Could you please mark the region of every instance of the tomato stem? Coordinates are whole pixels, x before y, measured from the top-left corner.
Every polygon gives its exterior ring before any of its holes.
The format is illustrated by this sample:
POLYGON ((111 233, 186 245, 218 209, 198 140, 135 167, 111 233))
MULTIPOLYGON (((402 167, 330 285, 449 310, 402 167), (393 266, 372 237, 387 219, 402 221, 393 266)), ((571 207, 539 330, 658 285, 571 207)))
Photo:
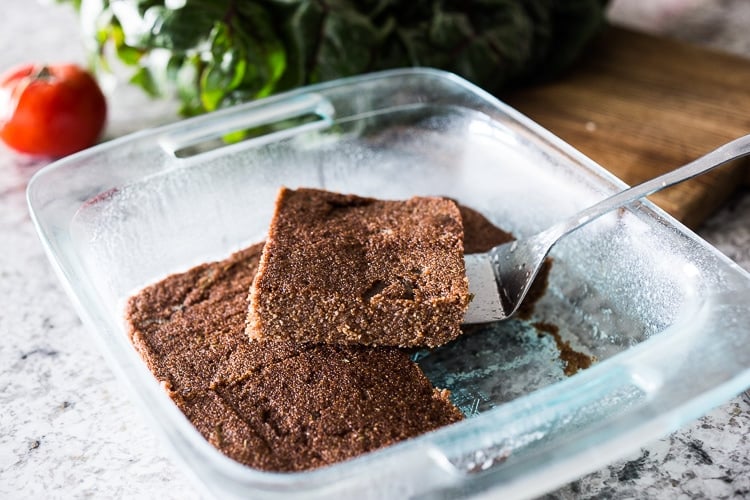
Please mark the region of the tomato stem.
POLYGON ((48 65, 45 64, 38 70, 34 77, 34 79, 40 79, 47 80, 51 78, 52 74, 48 66, 48 65))

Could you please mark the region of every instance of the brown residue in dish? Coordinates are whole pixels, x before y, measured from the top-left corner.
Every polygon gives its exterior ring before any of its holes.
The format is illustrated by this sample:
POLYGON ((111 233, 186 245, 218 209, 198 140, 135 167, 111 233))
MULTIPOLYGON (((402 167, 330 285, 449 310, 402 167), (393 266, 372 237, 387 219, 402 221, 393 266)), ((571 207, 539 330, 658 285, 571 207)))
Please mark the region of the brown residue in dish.
POLYGON ((588 368, 593 364, 595 358, 580 352, 573 349, 569 342, 563 340, 559 332, 559 327, 553 324, 544 322, 537 322, 532 324, 538 331, 539 335, 549 334, 554 339, 560 353, 560 358, 564 364, 564 373, 568 376, 572 376, 580 370, 588 368))

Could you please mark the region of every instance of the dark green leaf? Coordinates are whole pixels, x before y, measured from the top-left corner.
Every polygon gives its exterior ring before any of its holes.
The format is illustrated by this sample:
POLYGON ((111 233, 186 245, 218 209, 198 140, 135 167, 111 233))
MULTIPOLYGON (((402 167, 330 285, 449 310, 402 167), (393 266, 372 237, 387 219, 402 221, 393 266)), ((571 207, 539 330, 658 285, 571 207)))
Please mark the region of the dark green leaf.
POLYGON ((282 20, 282 33, 285 38, 287 63, 286 70, 280 79, 280 87, 284 89, 292 88, 303 85, 308 82, 308 73, 319 47, 321 28, 324 17, 324 12, 319 2, 298 2, 296 6, 286 11, 282 11, 279 16, 282 20))
POLYGON ((325 16, 317 53, 315 54, 314 65, 310 67, 308 79, 312 81, 323 81, 364 72, 371 66, 371 57, 374 49, 380 42, 379 30, 375 27, 367 17, 353 10, 332 10, 325 16))

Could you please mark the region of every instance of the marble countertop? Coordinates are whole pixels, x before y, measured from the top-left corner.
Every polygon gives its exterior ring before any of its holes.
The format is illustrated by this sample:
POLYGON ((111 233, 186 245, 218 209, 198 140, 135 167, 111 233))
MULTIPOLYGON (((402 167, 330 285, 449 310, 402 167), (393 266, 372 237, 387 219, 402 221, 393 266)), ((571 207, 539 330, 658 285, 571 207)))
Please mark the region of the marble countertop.
MULTIPOLYGON (((0 321, 0 489, 0 498, 200 498, 199 494, 129 400, 81 324, 45 256, 30 219, 25 203, 25 188, 28 180, 44 163, 20 157, 0 146, 0 321)), ((550 498, 750 498, 750 395, 744 393, 676 432, 642 448, 638 453, 575 481, 546 496, 550 498)), ((10 49, 0 51, 0 70, 24 61, 85 61, 74 14, 66 6, 17 0, 3 0, 3 19, 0 23, 0 46, 10 49)), ((698 231, 701 235, 744 268, 750 270, 750 190, 744 189, 698 231)), ((110 119, 106 138, 177 119, 169 104, 148 102, 134 89, 118 88, 110 96, 110 119)), ((750 34, 743 33, 718 44, 750 56, 750 34)), ((670 30, 655 23, 651 30, 670 30)))

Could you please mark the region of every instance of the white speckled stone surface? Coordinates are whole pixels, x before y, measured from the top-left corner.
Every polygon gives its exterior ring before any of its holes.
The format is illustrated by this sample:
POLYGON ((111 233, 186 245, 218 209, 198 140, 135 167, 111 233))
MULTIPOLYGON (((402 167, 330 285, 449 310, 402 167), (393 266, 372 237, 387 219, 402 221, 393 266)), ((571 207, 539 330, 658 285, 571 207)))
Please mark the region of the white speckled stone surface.
MULTIPOLYGON (((194 487, 174 463, 123 392, 78 319, 50 267, 30 221, 25 202, 25 185, 32 174, 44 164, 16 156, 0 145, 0 363, 0 498, 200 498, 194 487)), ((675 433, 644 448, 634 456, 586 476, 550 494, 547 498, 750 498, 750 397, 743 394, 675 433)), ((0 70, 23 61, 85 61, 78 37, 75 15, 66 7, 23 0, 3 0, 0 27, 0 70)), ((744 190, 700 230, 701 234, 743 267, 750 270, 750 191, 744 190)), ((169 105, 149 103, 137 92, 119 88, 110 98, 111 121, 106 135, 110 137, 176 119, 169 105)), ((750 35, 734 17, 721 14, 718 7, 739 9, 750 20, 750 12, 741 1, 719 3, 694 0, 683 3, 699 5, 704 17, 724 30, 709 40, 689 34, 684 36, 722 46, 750 56, 750 35)), ((680 35, 680 30, 661 19, 649 28, 680 35)))

